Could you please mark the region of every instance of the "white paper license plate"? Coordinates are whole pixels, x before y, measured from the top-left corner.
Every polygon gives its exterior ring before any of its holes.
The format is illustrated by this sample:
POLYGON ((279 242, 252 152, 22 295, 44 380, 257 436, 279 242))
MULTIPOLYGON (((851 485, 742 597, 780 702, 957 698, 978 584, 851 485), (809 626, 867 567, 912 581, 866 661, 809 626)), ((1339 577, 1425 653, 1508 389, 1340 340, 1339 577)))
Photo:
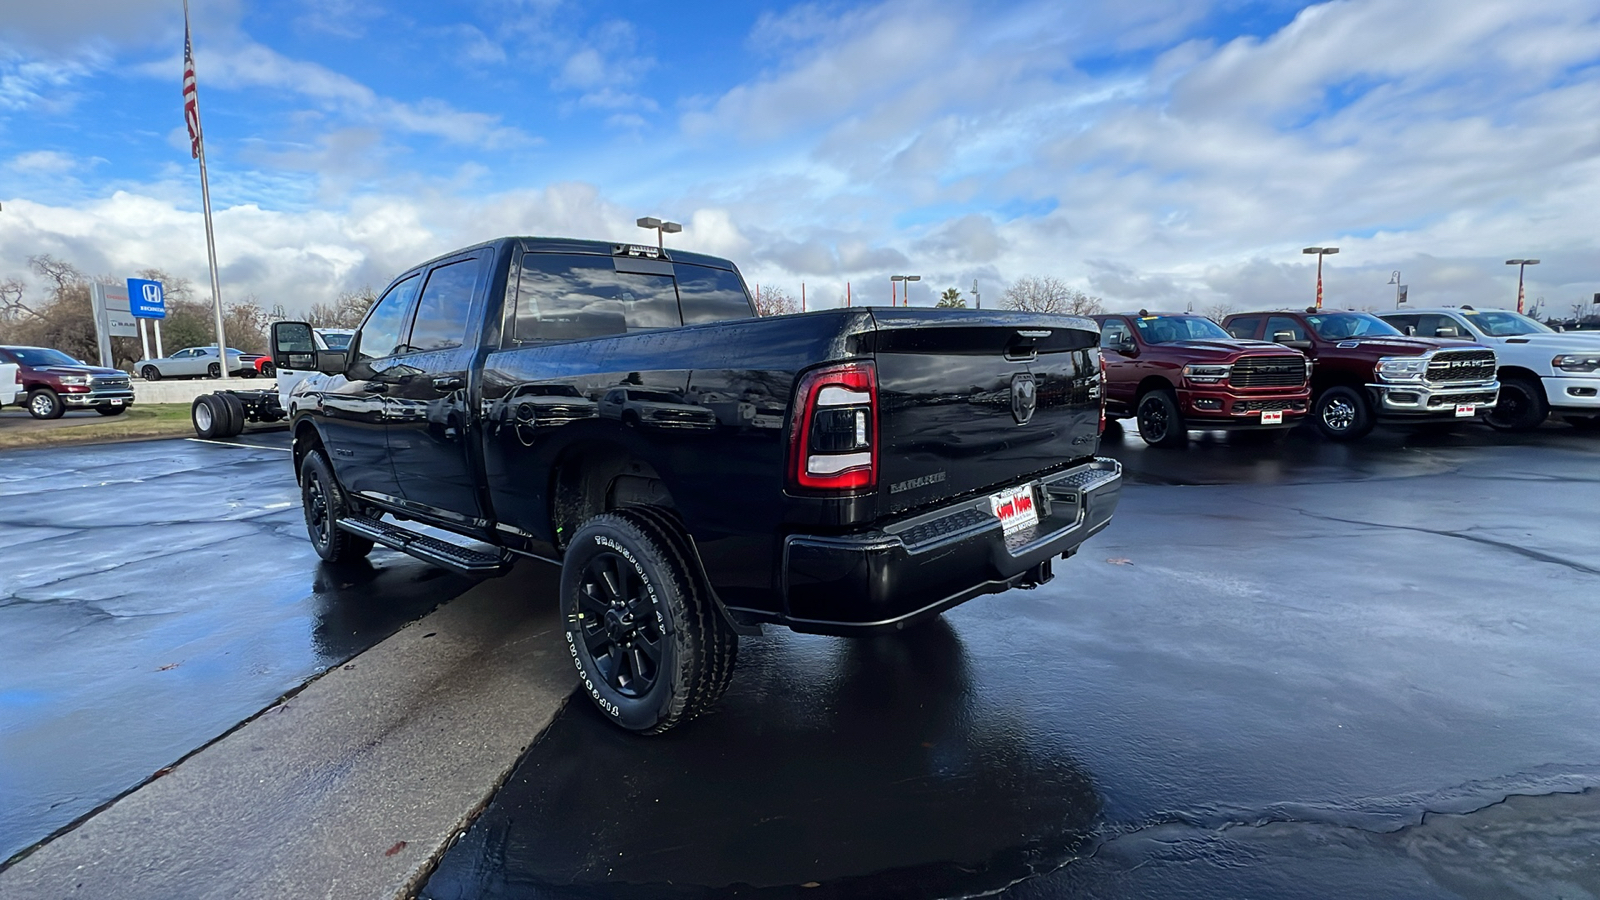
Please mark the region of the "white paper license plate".
POLYGON ((1001 521, 1004 532, 1008 533, 1037 524, 1039 520, 1031 484, 991 495, 989 499, 993 513, 1001 521))
POLYGON ((1263 410, 1261 414, 1261 425, 1273 425, 1282 424, 1283 418, 1283 410, 1267 411, 1263 410))
POLYGON ((1458 417, 1470 417, 1475 415, 1476 411, 1476 404, 1457 404, 1455 415, 1458 417))
POLYGON ((124 398, 114 398, 110 400, 110 404, 114 406, 121 406, 124 402, 124 398))

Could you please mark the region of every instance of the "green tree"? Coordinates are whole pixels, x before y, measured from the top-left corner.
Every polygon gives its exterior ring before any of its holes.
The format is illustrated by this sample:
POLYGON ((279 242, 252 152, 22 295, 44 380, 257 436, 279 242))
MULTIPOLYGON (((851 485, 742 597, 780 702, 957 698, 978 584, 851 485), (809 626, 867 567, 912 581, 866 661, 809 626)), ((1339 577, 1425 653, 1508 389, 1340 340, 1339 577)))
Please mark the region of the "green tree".
POLYGON ((966 308, 966 302, 961 296, 961 292, 957 289, 953 287, 943 291, 940 299, 936 304, 936 308, 966 308))

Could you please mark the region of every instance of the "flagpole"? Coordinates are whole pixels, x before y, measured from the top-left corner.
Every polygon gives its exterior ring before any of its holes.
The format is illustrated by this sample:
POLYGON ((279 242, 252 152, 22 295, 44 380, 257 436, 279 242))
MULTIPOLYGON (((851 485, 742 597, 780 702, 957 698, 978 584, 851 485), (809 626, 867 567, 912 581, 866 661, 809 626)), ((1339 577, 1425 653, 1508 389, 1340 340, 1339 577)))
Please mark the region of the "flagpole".
MULTIPOLYGON (((215 326, 219 351, 219 375, 225 380, 229 375, 223 316, 215 248, 203 129, 199 127, 197 141, 208 260, 212 292, 215 326)), ((197 125, 200 121, 200 110, 196 77, 194 92, 195 118, 197 125)), ((188 7, 188 0, 184 0, 183 4, 185 21, 186 37, 190 35, 188 7)))

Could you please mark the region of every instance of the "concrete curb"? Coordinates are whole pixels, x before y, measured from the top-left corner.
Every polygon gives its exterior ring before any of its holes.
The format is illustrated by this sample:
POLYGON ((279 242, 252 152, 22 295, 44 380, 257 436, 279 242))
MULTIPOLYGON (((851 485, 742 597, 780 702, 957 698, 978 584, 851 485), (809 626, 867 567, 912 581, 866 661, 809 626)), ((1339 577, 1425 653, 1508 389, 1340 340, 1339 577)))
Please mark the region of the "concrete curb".
POLYGON ((403 897, 414 893, 437 859, 491 798, 527 747, 552 720, 576 685, 555 604, 556 569, 526 561, 510 576, 482 584, 323 677, 0 874, 0 894, 8 898, 403 897))

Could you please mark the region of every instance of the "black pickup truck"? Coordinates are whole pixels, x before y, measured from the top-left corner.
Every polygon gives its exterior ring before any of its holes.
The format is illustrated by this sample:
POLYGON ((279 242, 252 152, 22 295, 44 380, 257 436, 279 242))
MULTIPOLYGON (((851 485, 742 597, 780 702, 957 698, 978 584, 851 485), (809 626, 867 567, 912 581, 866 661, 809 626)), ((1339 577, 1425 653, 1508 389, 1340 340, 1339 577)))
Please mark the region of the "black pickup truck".
POLYGON ((1095 455, 1103 425, 1103 379, 1096 323, 1083 318, 1006 312, 852 308, 757 319, 742 277, 728 260, 655 247, 548 238, 504 238, 439 257, 405 272, 379 297, 347 351, 318 350, 305 323, 277 323, 273 351, 278 369, 317 369, 290 395, 294 455, 309 532, 320 556, 331 562, 360 557, 378 543, 465 573, 500 574, 520 555, 561 564, 561 601, 570 651, 589 696, 622 728, 657 734, 711 707, 730 682, 739 635, 759 634, 763 623, 846 637, 903 629, 975 596, 1044 583, 1052 565, 1108 524, 1120 492, 1120 466, 1095 455), (467 539, 445 541, 412 521, 467 539))

